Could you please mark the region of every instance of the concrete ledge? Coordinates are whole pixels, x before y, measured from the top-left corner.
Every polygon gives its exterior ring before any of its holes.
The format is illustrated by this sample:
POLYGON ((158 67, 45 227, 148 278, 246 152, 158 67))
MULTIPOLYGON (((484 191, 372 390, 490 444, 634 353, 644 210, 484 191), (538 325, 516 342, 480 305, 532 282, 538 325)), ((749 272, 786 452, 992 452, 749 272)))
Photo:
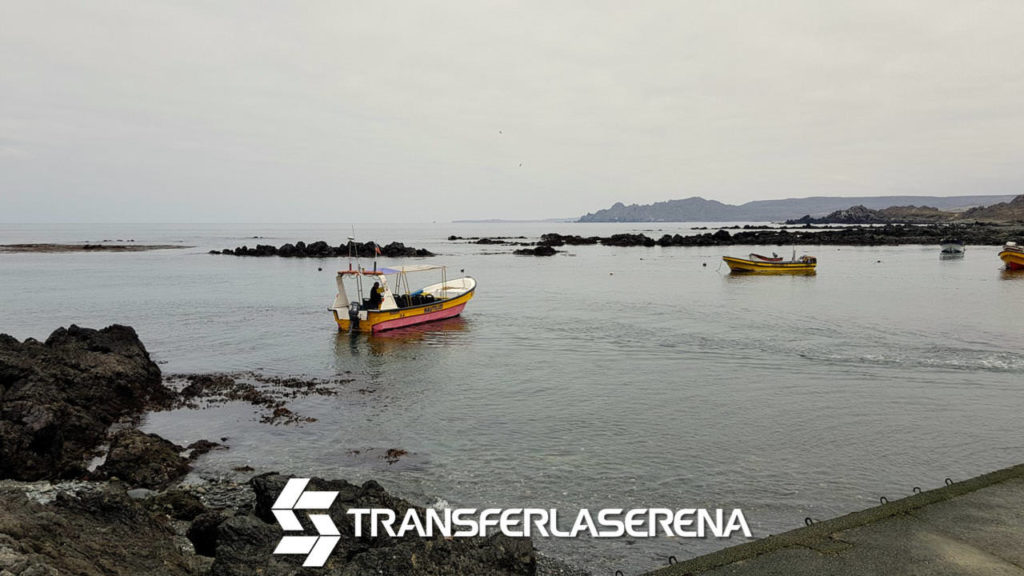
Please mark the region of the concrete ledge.
MULTIPOLYGON (((836 534, 872 525, 943 503, 974 492, 1015 480, 1022 480, 1007 488, 1011 497, 1008 501, 1024 501, 1024 464, 1022 464, 917 494, 861 511, 761 539, 738 545, 649 572, 647 576, 694 576, 731 565, 795 548, 838 557, 840 562, 843 553, 854 545, 837 538, 836 534)), ((896 540, 913 530, 891 525, 877 529, 896 540)), ((797 564, 791 573, 804 573, 799 570, 800 558, 788 558, 783 562, 768 562, 764 564, 797 564)), ((937 525, 930 524, 924 530, 944 532, 941 520, 937 525)), ((1007 527, 1011 531, 1024 530, 1023 525, 1007 527)), ((1007 564, 1012 570, 1021 566, 1009 560, 1007 564)), ((1020 548, 1024 550, 1024 540, 1020 540, 1020 548)), ((809 570, 811 562, 804 562, 809 570)), ((938 564, 947 559, 938 559, 938 564)), ((964 503, 970 509, 971 503, 964 503)), ((879 546, 880 552, 886 546, 879 546)), ((944 522, 953 522, 947 518, 944 522)), ((760 573, 757 569, 751 573, 760 573)), ((904 573, 898 569, 896 573, 904 573)))

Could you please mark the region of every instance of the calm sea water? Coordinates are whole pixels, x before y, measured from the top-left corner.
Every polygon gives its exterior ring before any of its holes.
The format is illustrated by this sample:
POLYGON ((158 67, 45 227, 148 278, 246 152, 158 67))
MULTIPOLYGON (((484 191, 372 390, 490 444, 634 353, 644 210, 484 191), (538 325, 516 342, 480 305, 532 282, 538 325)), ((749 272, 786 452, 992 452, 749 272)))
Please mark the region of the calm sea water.
MULTIPOLYGON (((820 261, 814 277, 732 277, 720 263, 722 254, 745 255, 755 247, 707 248, 568 247, 568 253, 545 259, 510 256, 508 248, 447 242, 447 235, 537 235, 550 231, 588 235, 620 232, 689 233, 691 225, 531 224, 363 225, 356 230, 360 240, 399 241, 442 254, 436 260, 479 280, 477 295, 460 319, 374 338, 338 334, 327 308, 334 295, 333 272, 345 262, 207 255, 212 248, 320 240, 340 245, 351 232, 346 225, 1 225, 0 243, 133 239, 138 243, 181 243, 195 248, 121 254, 0 254, 0 332, 41 339, 59 325, 133 325, 165 373, 254 370, 265 374, 354 378, 334 396, 297 399, 291 409, 318 421, 300 426, 261 425, 249 406, 153 414, 144 426, 179 443, 227 437, 230 450, 210 453, 198 465, 206 473, 227 473, 235 466, 361 480, 374 477, 397 493, 425 505, 442 500, 454 506, 555 508, 572 515, 582 507, 741 507, 757 537, 798 527, 806 516, 823 519, 911 493, 912 486, 929 488, 1024 461, 1024 356, 1024 276, 1003 273, 994 247, 969 247, 964 259, 941 261, 936 246, 810 248, 820 261), (391 447, 411 454, 391 466, 379 457, 391 447)), ((673 538, 581 540, 537 539, 537 547, 602 574, 635 573, 741 542, 673 538)))

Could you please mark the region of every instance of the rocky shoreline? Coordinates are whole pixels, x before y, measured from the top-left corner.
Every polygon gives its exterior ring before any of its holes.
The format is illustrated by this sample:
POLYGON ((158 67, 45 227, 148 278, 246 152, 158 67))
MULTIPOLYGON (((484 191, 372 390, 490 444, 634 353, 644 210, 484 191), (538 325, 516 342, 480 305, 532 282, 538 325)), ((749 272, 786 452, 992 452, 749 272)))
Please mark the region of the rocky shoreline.
MULTIPOLYGON (((272 554, 283 534, 270 508, 289 478, 269 471, 242 483, 227 481, 182 482, 195 459, 210 450, 226 448, 206 439, 185 448, 132 427, 144 412, 186 406, 199 401, 241 400, 253 403, 283 424, 300 418, 285 412, 284 400, 297 394, 329 394, 330 383, 282 379, 263 388, 231 375, 178 376, 176 386, 165 386, 160 371, 131 327, 113 325, 100 331, 73 326, 55 331, 45 342, 0 335, 0 518, 0 574, 28 576, 56 574, 267 575, 488 575, 580 574, 549 559, 538 561, 530 539, 496 535, 474 538, 356 537, 348 508, 390 508, 400 514, 414 505, 389 493, 373 480, 358 486, 342 480, 311 479, 310 488, 340 493, 328 512, 342 537, 325 568, 303 569, 303 556, 272 554)), ((306 529, 313 530, 307 519, 300 515, 306 529)))

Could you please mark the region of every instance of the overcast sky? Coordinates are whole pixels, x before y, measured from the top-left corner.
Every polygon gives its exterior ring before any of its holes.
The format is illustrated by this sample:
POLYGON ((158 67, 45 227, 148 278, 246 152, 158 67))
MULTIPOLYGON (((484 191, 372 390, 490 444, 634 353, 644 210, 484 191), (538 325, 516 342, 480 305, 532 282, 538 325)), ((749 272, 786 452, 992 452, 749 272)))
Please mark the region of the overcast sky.
POLYGON ((726 202, 818 195, 952 195, 1021 193, 1024 180, 1024 1, 757 1, 559 2, 427 1, 387 2, 203 0, 188 2, 0 0, 0 222, 157 221, 409 222, 474 218, 532 218, 577 216, 618 202, 643 203, 697 195, 726 202))

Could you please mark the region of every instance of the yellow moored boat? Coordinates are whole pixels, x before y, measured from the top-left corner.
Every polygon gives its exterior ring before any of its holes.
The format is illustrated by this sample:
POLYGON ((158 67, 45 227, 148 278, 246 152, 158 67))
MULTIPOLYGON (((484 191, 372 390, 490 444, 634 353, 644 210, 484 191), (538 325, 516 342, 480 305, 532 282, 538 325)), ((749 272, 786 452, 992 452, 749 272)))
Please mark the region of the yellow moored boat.
POLYGON ((816 257, 804 255, 799 258, 794 257, 790 260, 784 260, 779 256, 767 257, 751 253, 747 259, 727 256, 722 257, 733 273, 789 274, 816 274, 816 257))
POLYGON ((340 331, 373 333, 459 316, 468 301, 473 297, 476 285, 476 280, 468 276, 448 280, 445 266, 414 265, 395 268, 353 269, 350 264, 350 269, 338 272, 336 280, 338 291, 330 310, 333 314, 340 331), (435 271, 440 273, 442 281, 411 291, 408 277, 409 273, 435 271), (356 299, 350 301, 346 284, 350 284, 356 299), (363 285, 370 283, 374 285, 368 288, 363 285))
POLYGON ((999 256, 1005 264, 1007 270, 1024 270, 1024 248, 1018 245, 1014 242, 1007 242, 1003 249, 999 254, 999 256))

